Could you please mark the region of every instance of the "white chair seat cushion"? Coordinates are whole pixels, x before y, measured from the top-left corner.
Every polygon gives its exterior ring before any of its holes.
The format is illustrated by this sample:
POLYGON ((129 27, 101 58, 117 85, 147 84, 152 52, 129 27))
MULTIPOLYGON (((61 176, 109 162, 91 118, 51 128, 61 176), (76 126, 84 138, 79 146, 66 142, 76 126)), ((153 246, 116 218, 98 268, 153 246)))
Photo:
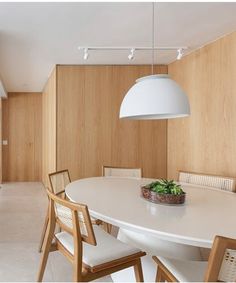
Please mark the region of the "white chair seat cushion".
POLYGON ((178 281, 183 282, 203 282, 205 273, 207 268, 207 261, 193 261, 170 259, 162 257, 158 257, 158 258, 163 264, 175 277, 178 281))
MULTIPOLYGON (((97 245, 95 246, 83 242, 83 262, 89 266, 93 267, 115 260, 140 252, 140 250, 136 248, 130 246, 118 240, 97 226, 95 224, 93 227, 97 243, 97 245)), ((60 232, 55 235, 62 245, 72 254, 74 254, 74 248, 73 237, 69 233, 65 232, 60 232)))

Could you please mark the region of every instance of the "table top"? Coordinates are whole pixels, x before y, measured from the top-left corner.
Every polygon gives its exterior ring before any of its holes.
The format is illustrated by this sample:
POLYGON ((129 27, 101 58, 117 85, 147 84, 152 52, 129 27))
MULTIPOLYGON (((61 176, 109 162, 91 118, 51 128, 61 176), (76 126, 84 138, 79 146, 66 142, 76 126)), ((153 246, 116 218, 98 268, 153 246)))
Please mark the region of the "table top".
POLYGON ((117 226, 139 232, 146 235, 150 235, 174 242, 203 247, 211 247, 215 235, 222 235, 227 237, 236 238, 236 233, 235 217, 236 213, 236 194, 188 184, 181 184, 186 194, 186 201, 184 205, 174 206, 151 203, 140 196, 140 186, 149 183, 154 180, 142 178, 138 179, 108 177, 92 177, 94 178, 81 179, 70 183, 66 188, 66 194, 72 201, 87 204, 91 215, 95 217, 117 226))

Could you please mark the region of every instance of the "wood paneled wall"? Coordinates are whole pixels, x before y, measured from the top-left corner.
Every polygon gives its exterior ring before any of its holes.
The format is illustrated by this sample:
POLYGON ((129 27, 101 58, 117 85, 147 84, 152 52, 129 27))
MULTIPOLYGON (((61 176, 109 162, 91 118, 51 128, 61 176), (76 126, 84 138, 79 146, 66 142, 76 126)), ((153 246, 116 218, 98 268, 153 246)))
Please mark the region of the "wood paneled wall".
MULTIPOLYGON (((101 175, 101 168, 103 164, 118 166, 142 167, 144 176, 151 177, 166 177, 166 138, 167 132, 166 121, 131 121, 119 119, 119 111, 122 100, 127 91, 134 83, 137 78, 150 74, 150 66, 58 66, 58 87, 57 120, 58 124, 57 133, 57 170, 68 168, 71 173, 72 179, 101 175)), ((156 71, 167 73, 167 66, 159 66, 156 71)))
POLYGON ((186 170, 231 176, 236 177, 236 113, 235 109, 236 103, 236 32, 235 32, 210 44, 191 54, 185 57, 180 61, 176 61, 168 66, 169 74, 181 85, 188 95, 190 100, 191 112, 191 116, 187 118, 172 120, 168 120, 168 178, 177 178, 177 173, 179 169, 186 170))
POLYGON ((48 173, 55 172, 56 170, 56 102, 57 104, 56 97, 56 67, 52 72, 47 82, 43 91, 42 98, 43 111, 42 120, 43 129, 42 136, 42 162, 43 166, 42 171, 42 180, 45 185, 49 187, 48 173))
MULTIPOLYGON (((119 119, 119 110, 122 99, 128 90, 134 83, 137 78, 150 74, 150 66, 56 66, 56 80, 52 79, 57 86, 56 95, 56 101, 49 102, 45 97, 50 95, 55 98, 55 87, 48 88, 50 94, 44 91, 43 97, 43 102, 44 108, 53 108, 50 114, 53 123, 47 124, 44 122, 45 131, 52 134, 51 141, 45 146, 52 146, 48 153, 52 158, 52 167, 49 166, 49 156, 45 156, 47 151, 43 149, 44 160, 48 160, 44 165, 44 180, 47 179, 47 174, 52 171, 56 160, 56 170, 69 169, 73 180, 80 178, 92 176, 100 176, 102 165, 142 167, 144 176, 149 177, 166 177, 166 169, 167 121, 132 121, 119 119), (54 142, 55 126, 54 119, 56 116, 56 146, 54 142), (57 110, 56 114, 53 105, 57 104, 57 110), (54 154, 56 147, 56 158, 54 154)), ((159 66, 155 69, 160 73, 167 73, 167 66, 159 66)), ((44 137, 44 145, 48 139, 44 137)), ((46 122, 46 113, 44 118, 46 122)))
POLYGON ((0 183, 2 183, 2 98, 0 98, 0 142, 1 140, 0 145, 0 183))
POLYGON ((8 99, 3 99, 3 130, 2 139, 8 141, 8 145, 3 145, 3 181, 41 181, 42 175, 42 98, 41 93, 8 93, 8 99))

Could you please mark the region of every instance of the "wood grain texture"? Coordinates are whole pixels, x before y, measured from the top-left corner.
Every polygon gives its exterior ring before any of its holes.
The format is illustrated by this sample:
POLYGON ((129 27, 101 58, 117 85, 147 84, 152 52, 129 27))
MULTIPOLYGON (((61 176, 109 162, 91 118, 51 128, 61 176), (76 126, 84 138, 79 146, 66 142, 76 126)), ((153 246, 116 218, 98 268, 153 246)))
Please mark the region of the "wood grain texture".
MULTIPOLYGON (((68 168, 71 174, 72 180, 80 178, 101 175, 101 169, 103 164, 108 164, 112 166, 127 167, 139 167, 143 169, 143 176, 148 177, 166 177, 166 150, 167 124, 165 120, 159 121, 132 121, 119 119, 119 111, 122 100, 128 90, 134 83, 137 78, 150 74, 150 66, 58 66, 57 77, 58 88, 57 95, 57 170, 68 168)), ((167 66, 159 66, 155 68, 157 72, 167 73, 167 66)))
POLYGON ((52 72, 47 82, 43 91, 42 98, 43 111, 42 118, 43 131, 42 132, 42 162, 43 166, 42 173, 42 178, 44 185, 48 187, 50 186, 48 176, 48 174, 56 171, 56 67, 52 72))
POLYGON ((203 172, 206 174, 212 174, 235 177, 236 175, 236 114, 235 110, 236 100, 236 86, 235 82, 236 74, 236 33, 233 33, 212 43, 196 51, 185 57, 180 61, 176 61, 168 66, 169 73, 183 88, 189 97, 191 109, 191 116, 187 118, 171 120, 168 121, 168 177, 177 179, 179 169, 180 170, 198 172, 203 172))
POLYGON ((41 181, 42 175, 42 97, 41 93, 8 93, 8 99, 3 100, 3 140, 8 140, 8 145, 3 146, 3 181, 41 181))
POLYGON ((0 183, 2 183, 2 98, 0 98, 0 142, 1 140, 0 145, 0 183))

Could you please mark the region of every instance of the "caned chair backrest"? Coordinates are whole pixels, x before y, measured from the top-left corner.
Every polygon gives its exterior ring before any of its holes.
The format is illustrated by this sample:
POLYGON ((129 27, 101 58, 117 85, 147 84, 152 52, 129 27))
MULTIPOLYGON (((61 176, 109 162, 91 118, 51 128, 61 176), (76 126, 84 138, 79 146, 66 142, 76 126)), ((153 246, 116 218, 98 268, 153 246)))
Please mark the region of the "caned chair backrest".
POLYGON ((225 177, 214 175, 208 175, 199 173, 195 173, 183 171, 179 171, 179 181, 182 182, 186 183, 193 184, 210 187, 214 188, 231 192, 235 192, 235 179, 230 177, 225 177))
POLYGON ((49 174, 49 178, 51 187, 53 193, 57 195, 63 193, 65 190, 65 188, 71 181, 70 177, 69 172, 68 170, 61 170, 63 171, 59 171, 49 174))
POLYGON ((64 199, 58 196, 47 189, 47 193, 50 201, 50 217, 54 218, 56 222, 61 228, 77 238, 79 237, 82 241, 86 242, 92 245, 96 245, 96 240, 93 229, 87 205, 74 203, 64 199))
POLYGON ((141 178, 142 176, 142 169, 140 168, 131 168, 119 167, 103 166, 102 169, 102 175, 106 177, 118 177, 135 178, 141 178))
POLYGON ((218 281, 225 282, 236 282, 236 240, 219 236, 216 236, 213 245, 208 262, 208 267, 205 276, 205 282, 214 282, 218 281))

